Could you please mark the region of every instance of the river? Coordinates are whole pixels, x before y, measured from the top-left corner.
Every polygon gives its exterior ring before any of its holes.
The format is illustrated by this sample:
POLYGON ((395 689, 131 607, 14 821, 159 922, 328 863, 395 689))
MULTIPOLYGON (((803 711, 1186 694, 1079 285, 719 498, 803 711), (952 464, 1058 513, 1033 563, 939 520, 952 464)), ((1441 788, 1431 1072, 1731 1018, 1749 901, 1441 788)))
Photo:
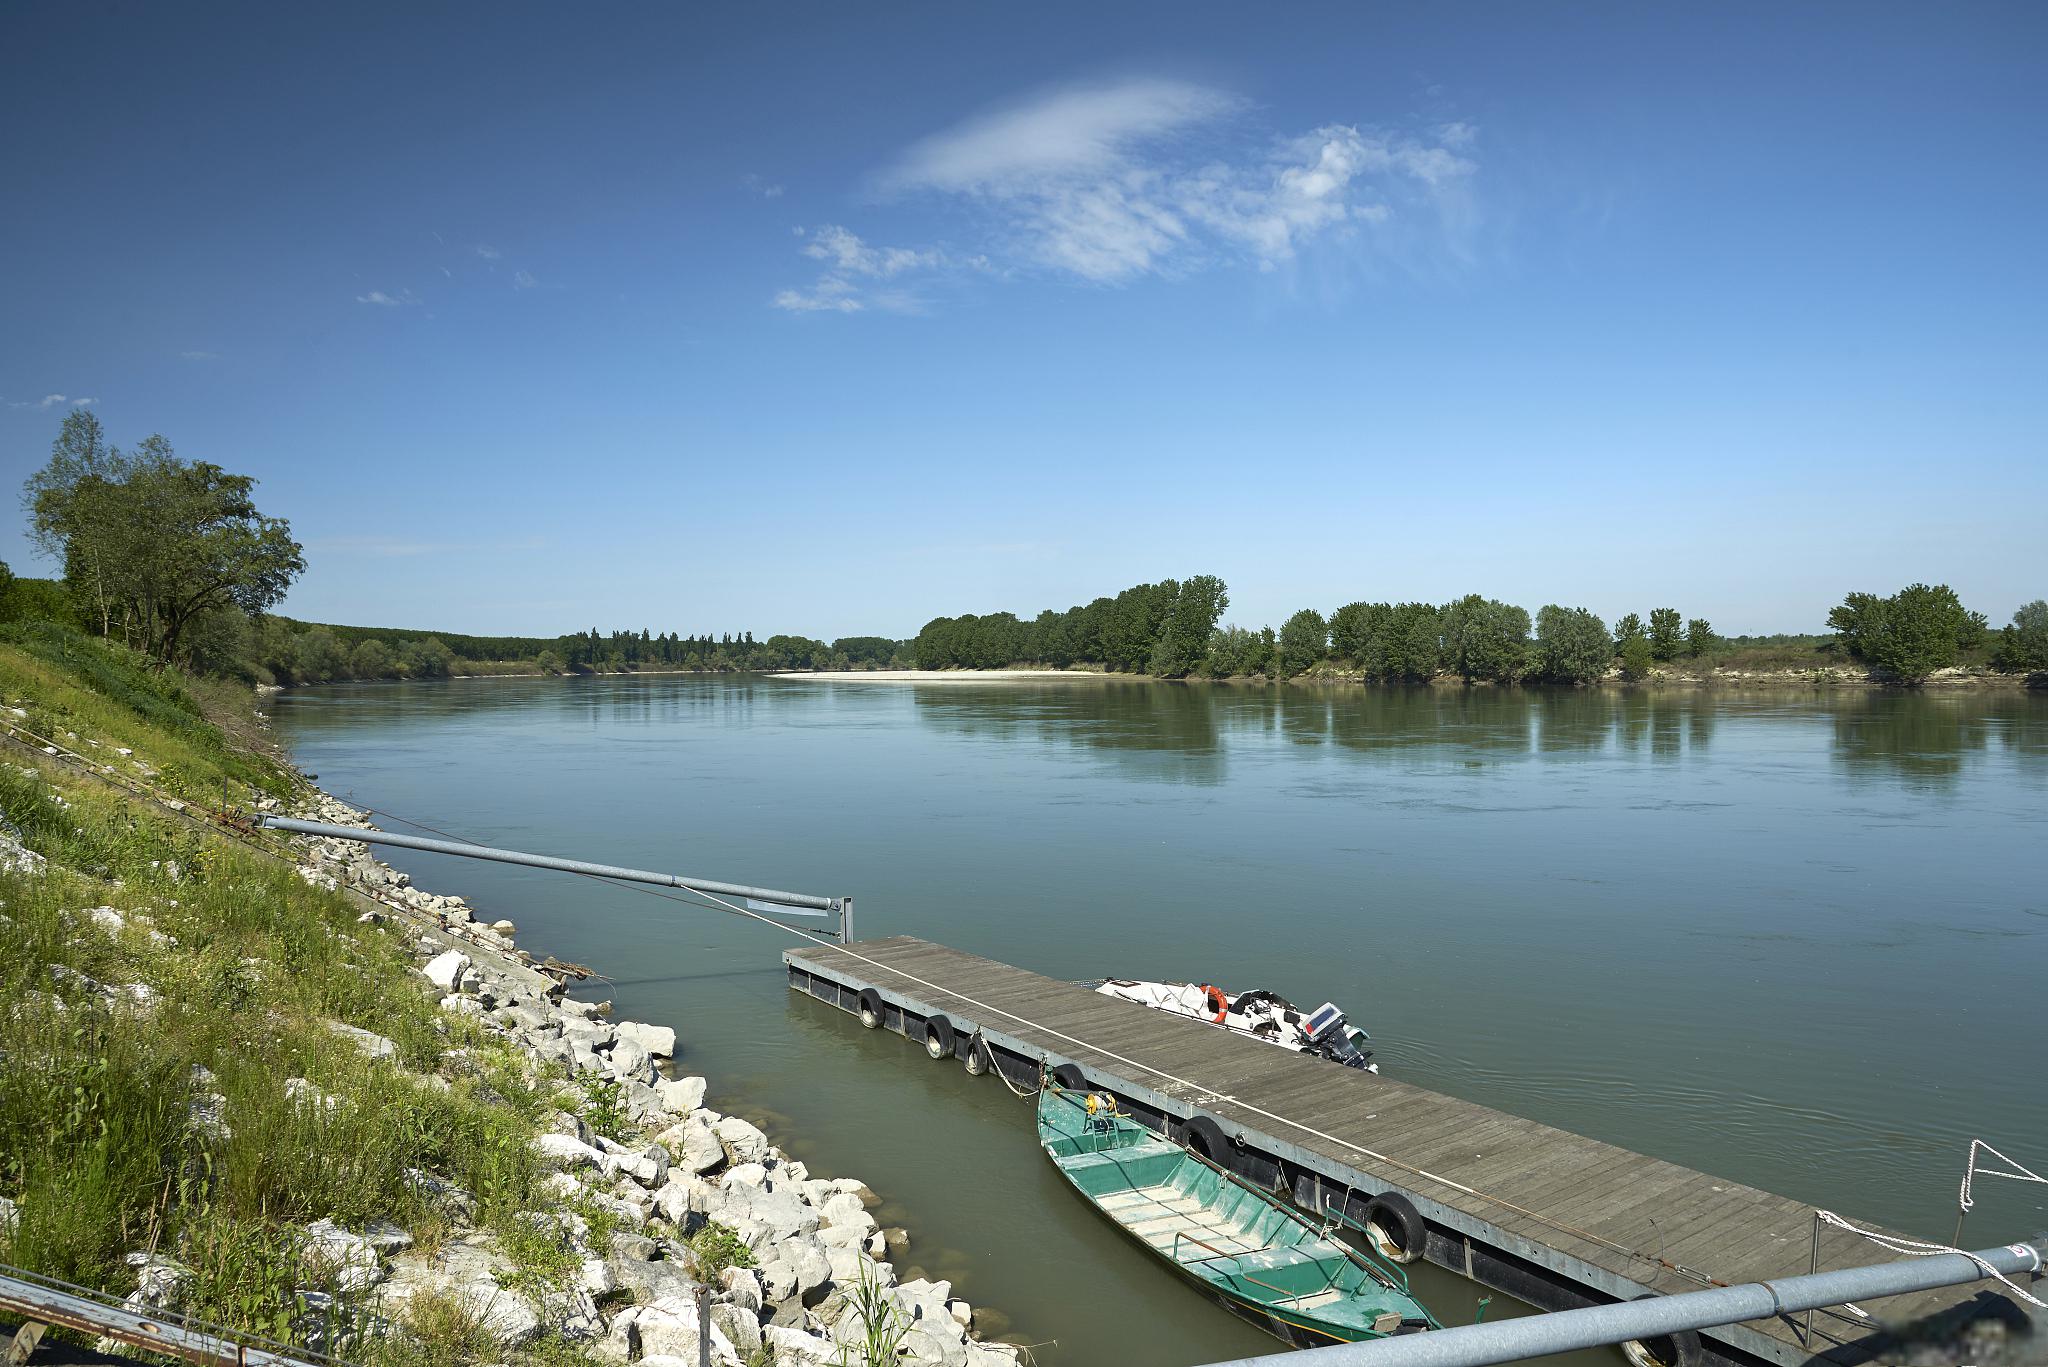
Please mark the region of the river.
MULTIPOLYGON (((1188 686, 1115 680, 916 685, 733 676, 653 676, 332 686, 278 695, 272 714, 299 762, 337 796, 490 844, 856 898, 859 935, 916 934, 1065 979, 1160 977, 1274 988, 1308 1005, 1333 999, 1368 1029, 1389 1075, 1928 1237, 1950 1236, 1966 1145, 1980 1135, 2024 1161, 2048 1158, 2041 1016, 2048 973, 2048 699, 2024 694, 1545 692, 1188 686)), ((621 1015, 676 1025, 686 1070, 709 1077, 712 1105, 750 1115, 819 1172, 863 1177, 913 1238, 899 1270, 946 1278, 1049 1364, 1186 1364, 1272 1344, 1196 1298, 1080 1204, 1035 1148, 1028 1108, 1002 1089, 785 989, 775 930, 638 892, 557 875, 397 850, 389 861, 518 925, 521 946, 596 968, 621 1015)), ((1980 1181, 1972 1246, 2034 1234, 2048 1223, 2048 1188, 1980 1181)), ((1478 1291, 1431 1270, 1419 1288, 1446 1323, 1469 1322, 1478 1291)))

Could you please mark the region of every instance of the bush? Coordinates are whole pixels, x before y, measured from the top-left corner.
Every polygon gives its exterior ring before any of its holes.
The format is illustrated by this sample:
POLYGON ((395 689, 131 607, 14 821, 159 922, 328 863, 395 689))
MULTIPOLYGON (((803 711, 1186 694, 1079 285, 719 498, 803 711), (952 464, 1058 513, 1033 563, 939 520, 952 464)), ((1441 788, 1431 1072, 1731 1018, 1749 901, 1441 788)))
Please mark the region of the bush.
POLYGON ((730 1267, 751 1268, 757 1265, 753 1251, 734 1229, 716 1221, 709 1221, 690 1238, 689 1247, 693 1273, 702 1281, 715 1283, 722 1272, 730 1267))
POLYGON ((1640 681, 1651 673, 1655 658, 1650 642, 1646 636, 1638 634, 1628 638, 1622 646, 1620 654, 1622 677, 1631 681, 1640 681))
POLYGON ((1670 661, 1678 655, 1683 639, 1681 625, 1681 614, 1674 608, 1658 608, 1652 610, 1649 620, 1648 636, 1653 656, 1657 661, 1670 661))
POLYGON ((1851 593, 1830 614, 1828 620, 1848 654, 1907 683, 1919 683, 1936 671, 1956 664, 1960 651, 1981 645, 1987 628, 1983 615, 1967 610, 1947 585, 1912 584, 1886 599, 1865 593, 1851 593))

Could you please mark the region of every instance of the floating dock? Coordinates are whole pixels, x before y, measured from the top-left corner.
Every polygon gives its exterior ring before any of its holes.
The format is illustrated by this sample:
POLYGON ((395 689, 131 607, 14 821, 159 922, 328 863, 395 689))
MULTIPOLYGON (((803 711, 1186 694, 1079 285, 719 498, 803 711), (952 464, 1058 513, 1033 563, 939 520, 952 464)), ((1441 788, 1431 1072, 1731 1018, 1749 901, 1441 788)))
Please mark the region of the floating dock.
MULTIPOLYGON (((1426 1259, 1549 1311, 1882 1261, 1881 1250, 1849 1232, 1818 1224, 1813 1206, 1388 1078, 1291 1053, 1235 1034, 910 936, 841 945, 809 945, 784 952, 790 987, 923 1044, 935 1058, 998 1070, 1018 1088, 1035 1086, 1042 1069, 1117 1097, 1126 1113, 1310 1211, 1339 1212, 1362 1223, 1374 1197, 1403 1199, 1428 1227, 1412 1241, 1426 1259)), ((1841 1310, 1775 1317, 1704 1331, 1700 1342, 1666 1346, 1694 1364, 1867 1363, 1896 1356, 1885 1328, 1911 1327, 1910 1339, 1952 1340, 1980 1317, 2017 1323, 2021 1307, 1983 1284, 1889 1298, 1863 1306, 1867 1320, 1841 1310)))

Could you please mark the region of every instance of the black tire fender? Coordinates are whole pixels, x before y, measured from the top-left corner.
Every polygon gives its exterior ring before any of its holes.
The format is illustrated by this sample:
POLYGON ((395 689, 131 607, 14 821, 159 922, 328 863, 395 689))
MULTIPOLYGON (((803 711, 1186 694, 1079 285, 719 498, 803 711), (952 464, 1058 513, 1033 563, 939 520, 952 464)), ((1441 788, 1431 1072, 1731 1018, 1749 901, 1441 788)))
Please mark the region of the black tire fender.
POLYGON ((1066 1063, 1054 1068, 1050 1075, 1055 1083, 1063 1090, 1072 1091, 1082 1091, 1087 1089, 1086 1079, 1079 1067, 1071 1063, 1066 1063))
POLYGON ((860 993, 858 1001, 858 1012, 863 1026, 870 1029, 880 1028, 885 1020, 883 999, 877 989, 869 988, 860 993))
POLYGON ((927 1053, 936 1061, 952 1056, 956 1048, 956 1033, 950 1020, 943 1015, 934 1015, 927 1018, 924 1029, 924 1043, 927 1053))
POLYGON ((1230 1146, 1219 1124, 1208 1116, 1197 1115, 1182 1126, 1181 1144, 1220 1167, 1229 1167, 1230 1146))
POLYGON ((965 1069, 970 1075, 978 1076, 995 1066, 992 1050, 985 1040, 978 1035, 971 1041, 964 1063, 965 1069))
MULTIPOLYGON (((1632 1340, 1619 1345, 1626 1360, 1637 1367, 1701 1367, 1705 1360, 1704 1346, 1699 1334, 1692 1330, 1682 1330, 1670 1334, 1654 1336, 1646 1340, 1632 1340)), ((1635 1301, 1659 1299, 1658 1293, 1645 1293, 1631 1299, 1635 1301)))
POLYGON ((1411 1202, 1397 1193, 1385 1192, 1369 1201, 1363 1216, 1374 1251, 1398 1264, 1410 1264, 1422 1257, 1427 1245, 1427 1224, 1411 1202))

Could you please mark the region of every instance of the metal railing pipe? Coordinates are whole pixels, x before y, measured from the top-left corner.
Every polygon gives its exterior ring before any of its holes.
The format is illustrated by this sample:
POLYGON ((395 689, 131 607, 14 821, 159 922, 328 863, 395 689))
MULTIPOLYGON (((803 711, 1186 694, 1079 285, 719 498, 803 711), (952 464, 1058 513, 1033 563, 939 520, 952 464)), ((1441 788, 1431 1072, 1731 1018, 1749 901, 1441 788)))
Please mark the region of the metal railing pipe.
POLYGON ((404 835, 358 827, 334 825, 266 815, 259 819, 263 827, 309 836, 379 844, 593 876, 746 898, 836 913, 842 899, 688 877, 680 875, 572 860, 468 843, 404 835))
POLYGON ((1478 1367, 1773 1317, 1822 1307, 1973 1282, 1988 1277, 1985 1265, 2006 1276, 2038 1274, 2042 1270, 2044 1242, 1987 1249, 1974 1254, 1952 1253, 1723 1288, 1712 1289, 1307 1350, 1213 1363, 1207 1367, 1478 1367))

